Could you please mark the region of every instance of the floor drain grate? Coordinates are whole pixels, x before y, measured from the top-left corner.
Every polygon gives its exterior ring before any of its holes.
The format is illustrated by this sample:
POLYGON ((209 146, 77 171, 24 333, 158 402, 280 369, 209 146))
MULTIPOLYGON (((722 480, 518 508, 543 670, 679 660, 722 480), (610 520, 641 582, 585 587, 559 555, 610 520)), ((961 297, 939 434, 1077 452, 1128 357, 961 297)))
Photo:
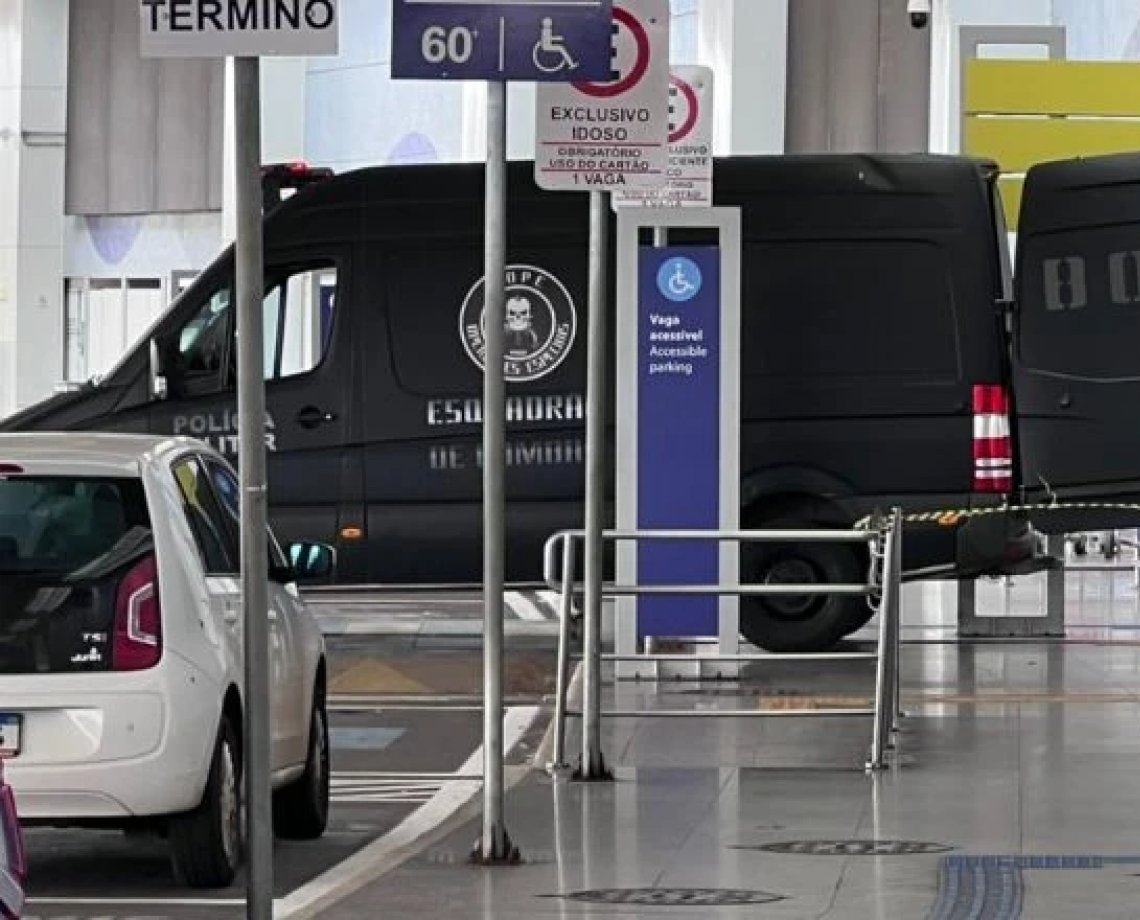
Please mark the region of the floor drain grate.
POLYGON ((820 841, 797 841, 738 847, 736 849, 749 849, 781 854, 815 856, 898 856, 936 854, 948 852, 955 848, 941 844, 928 842, 896 840, 824 840, 820 841))
POLYGON ((756 890, 686 888, 627 888, 623 889, 597 889, 552 896, 579 902, 630 905, 691 907, 695 906, 714 907, 768 904, 783 900, 783 896, 756 890))

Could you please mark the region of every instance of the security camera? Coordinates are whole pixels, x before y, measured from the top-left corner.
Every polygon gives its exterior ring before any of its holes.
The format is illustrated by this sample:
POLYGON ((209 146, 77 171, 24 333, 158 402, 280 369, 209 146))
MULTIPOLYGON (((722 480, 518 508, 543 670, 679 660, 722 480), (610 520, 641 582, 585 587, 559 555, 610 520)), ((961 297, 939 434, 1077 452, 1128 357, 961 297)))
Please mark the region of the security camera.
POLYGON ((916 29, 924 29, 929 23, 932 10, 932 0, 908 0, 907 6, 907 10, 910 20, 911 26, 916 29))

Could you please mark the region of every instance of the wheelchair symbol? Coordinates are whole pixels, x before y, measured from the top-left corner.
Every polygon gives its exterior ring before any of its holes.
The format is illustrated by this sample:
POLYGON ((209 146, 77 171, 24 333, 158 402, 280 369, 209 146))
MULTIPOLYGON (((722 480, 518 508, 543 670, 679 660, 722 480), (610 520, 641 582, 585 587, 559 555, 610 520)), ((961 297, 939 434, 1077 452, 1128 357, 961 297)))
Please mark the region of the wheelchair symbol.
POLYGON ((545 73, 556 73, 566 70, 574 70, 579 66, 579 62, 574 59, 564 44, 565 40, 563 36, 555 34, 553 18, 545 17, 542 21, 540 39, 533 48, 532 57, 535 67, 545 73))
POLYGON ((667 260, 658 271, 657 281, 659 290, 664 297, 673 302, 685 302, 694 298, 701 290, 703 279, 699 267, 693 260, 682 257, 667 260))

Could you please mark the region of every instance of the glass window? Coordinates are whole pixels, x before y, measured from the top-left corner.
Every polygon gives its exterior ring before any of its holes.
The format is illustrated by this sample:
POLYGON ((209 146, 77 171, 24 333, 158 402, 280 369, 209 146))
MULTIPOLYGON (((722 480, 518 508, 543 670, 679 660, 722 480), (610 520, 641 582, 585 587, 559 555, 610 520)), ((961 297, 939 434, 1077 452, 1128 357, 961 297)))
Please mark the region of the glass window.
POLYGON ((235 536, 198 461, 192 459, 181 462, 174 469, 174 474, 183 498, 183 507, 200 554, 207 575, 229 575, 238 573, 238 550, 235 536))
POLYGON ((228 287, 215 293, 204 305, 196 316, 182 329, 177 346, 180 372, 187 378, 217 376, 226 365, 232 336, 231 329, 231 293, 228 287))
POLYGON ((295 271, 277 282, 269 291, 264 300, 265 353, 265 380, 271 380, 299 376, 310 372, 321 364, 328 346, 336 306, 337 270, 331 264, 295 271))
POLYGON ((0 478, 0 572, 52 574, 79 577, 94 564, 105 560, 117 550, 150 536, 150 523, 141 481, 133 479, 18 476, 0 478))
MULTIPOLYGON (((231 470, 212 459, 207 459, 206 463, 210 479, 236 534, 240 534, 240 486, 237 478, 231 470)), ((271 565, 283 567, 288 563, 274 535, 270 529, 267 540, 271 565)))

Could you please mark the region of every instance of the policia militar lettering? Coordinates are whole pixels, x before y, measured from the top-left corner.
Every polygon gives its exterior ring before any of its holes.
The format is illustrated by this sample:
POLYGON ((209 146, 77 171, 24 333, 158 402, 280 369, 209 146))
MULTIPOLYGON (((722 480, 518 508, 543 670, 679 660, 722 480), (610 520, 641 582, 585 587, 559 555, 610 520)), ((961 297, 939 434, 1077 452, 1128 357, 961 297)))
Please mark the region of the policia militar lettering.
MULTIPOLYGON (((1039 165, 1028 173, 1014 273, 993 163, 957 157, 832 155, 735 158, 716 162, 716 204, 743 210, 742 431, 742 521, 745 527, 850 526, 878 509, 898 505, 910 514, 1019 506, 999 513, 957 515, 954 526, 910 525, 905 545, 907 571, 969 576, 1033 571, 1045 566, 1036 534, 1137 526, 1139 518, 1140 454, 1140 155, 1125 155, 1039 165)), ((481 560, 482 174, 479 165, 365 169, 338 176, 294 166, 267 170, 265 310, 271 517, 283 539, 333 542, 340 551, 339 578, 356 583, 477 582, 481 560)), ((512 164, 507 327, 508 394, 516 406, 508 427, 508 578, 537 579, 543 541, 555 530, 582 524, 585 348, 588 219, 586 197, 545 193, 534 187, 530 163, 512 164)), ((236 428, 232 250, 218 257, 108 376, 26 410, 3 423, 5 430, 84 429, 201 433, 230 450, 236 428)), ((741 632, 772 651, 824 649, 863 624, 871 613, 861 599, 764 597, 743 600, 741 632)), ((845 546, 762 546, 742 549, 742 578, 764 582, 859 581, 869 561, 845 546)))

